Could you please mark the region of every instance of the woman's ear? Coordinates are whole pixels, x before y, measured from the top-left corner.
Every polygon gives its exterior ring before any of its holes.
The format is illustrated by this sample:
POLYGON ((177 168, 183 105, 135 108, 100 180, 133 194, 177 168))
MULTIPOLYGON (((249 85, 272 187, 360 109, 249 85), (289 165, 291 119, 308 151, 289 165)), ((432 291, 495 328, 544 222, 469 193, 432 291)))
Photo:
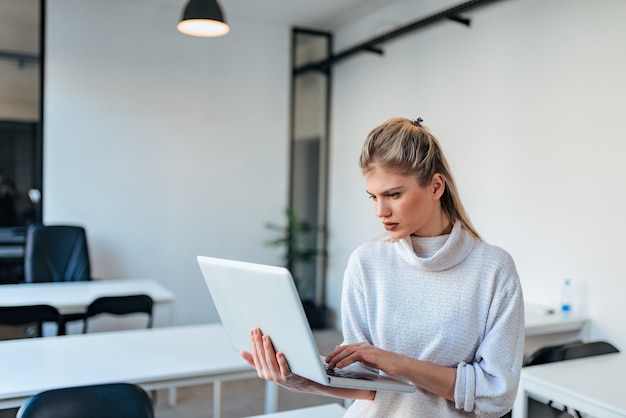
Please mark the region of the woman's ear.
POLYGON ((432 189, 432 194, 433 200, 439 200, 443 194, 445 190, 445 178, 439 173, 435 173, 432 177, 430 185, 432 189))

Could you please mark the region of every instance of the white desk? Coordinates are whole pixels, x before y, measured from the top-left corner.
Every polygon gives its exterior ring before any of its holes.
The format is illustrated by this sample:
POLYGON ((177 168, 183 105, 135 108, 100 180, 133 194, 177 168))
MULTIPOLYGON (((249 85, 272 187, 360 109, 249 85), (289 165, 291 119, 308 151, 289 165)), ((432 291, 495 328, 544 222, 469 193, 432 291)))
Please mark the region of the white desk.
MULTIPOLYGON (((209 324, 75 335, 56 337, 0 341, 0 358, 2 362, 0 384, 0 409, 20 406, 29 397, 47 389, 112 382, 128 382, 138 384, 147 390, 152 390, 209 383, 214 383, 214 417, 221 416, 221 382, 256 377, 257 373, 233 350, 221 325, 209 324)), ((277 406, 266 402, 266 412, 275 412, 277 406)))
POLYGON ((525 328, 527 337, 531 336, 542 335, 573 331, 578 332, 582 330, 587 326, 589 321, 587 317, 581 316, 573 316, 565 319, 560 313, 555 313, 547 314, 531 310, 527 310, 525 314, 526 323, 525 328))
POLYGON ((40 304, 46 304, 56 307, 62 313, 73 313, 83 311, 89 303, 101 296, 110 296, 130 294, 146 294, 153 298, 155 306, 155 325, 159 324, 159 309, 166 306, 169 308, 168 319, 162 322, 168 325, 172 325, 174 321, 174 311, 172 305, 174 294, 154 280, 150 279, 109 279, 88 281, 66 282, 25 283, 4 285, 0 285, 0 306, 14 306, 40 304))
POLYGON ((252 416, 247 418, 321 418, 319 417, 328 418, 342 418, 346 411, 346 409, 337 403, 329 404, 305 408, 290 410, 271 414, 252 416))
POLYGON ((550 314, 544 313, 532 307, 527 306, 525 312, 525 344, 524 351, 527 356, 539 348, 550 345, 558 344, 578 339, 585 340, 589 340, 589 332, 590 322, 588 317, 579 315, 574 315, 566 319, 558 312, 550 314))
POLYGON ((527 418, 528 397, 539 399, 549 399, 559 404, 566 405, 590 416, 601 418, 609 418, 626 417, 626 353, 616 353, 523 368, 518 393, 513 411, 513 418, 527 418))
POLYGON ((54 306, 63 313, 80 311, 93 300, 101 296, 109 296, 138 293, 143 293, 151 296, 156 304, 173 302, 174 297, 173 293, 152 279, 113 279, 111 280, 94 280, 88 281, 66 282, 25 283, 5 285, 0 286, 0 304, 7 306, 13 306, 37 304, 46 304, 54 306))

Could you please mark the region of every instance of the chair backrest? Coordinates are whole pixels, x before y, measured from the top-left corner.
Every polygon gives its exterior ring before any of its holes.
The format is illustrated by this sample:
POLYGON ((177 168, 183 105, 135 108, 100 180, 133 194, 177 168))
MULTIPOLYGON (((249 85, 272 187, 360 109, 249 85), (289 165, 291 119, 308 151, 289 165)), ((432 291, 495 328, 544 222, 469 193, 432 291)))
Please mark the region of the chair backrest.
POLYGON ((608 342, 604 341, 592 341, 584 343, 571 345, 564 348, 563 353, 563 360, 567 360, 588 357, 607 354, 619 352, 619 351, 615 346, 608 342))
POLYGON ((563 361, 563 356, 564 350, 567 346, 575 344, 580 344, 583 342, 581 340, 577 340, 568 343, 548 346, 540 348, 534 352, 526 358, 523 364, 524 367, 529 366, 537 365, 559 361, 563 361))
POLYGON ((88 247, 85 229, 81 226, 63 225, 51 225, 33 224, 28 227, 26 237, 24 260, 24 281, 29 282, 47 282, 78 281, 91 280, 91 275, 88 247))
POLYGON ((28 306, 4 306, 0 307, 0 325, 11 326, 17 326, 36 325, 37 329, 37 336, 40 337, 43 335, 43 323, 48 322, 55 322, 57 325, 57 333, 63 335, 59 312, 55 307, 47 305, 30 305, 28 306))
POLYGON ((574 359, 619 352, 617 348, 610 343, 605 341, 593 341, 589 342, 575 341, 569 343, 541 348, 529 356, 524 363, 524 366, 530 366, 560 361, 570 360, 574 359))
POLYGON ((136 385, 125 383, 112 383, 110 384, 95 385, 56 389, 42 392, 29 398, 20 408, 17 413, 17 418, 121 418, 154 418, 154 410, 151 399, 143 389, 136 385))
POLYGON ((116 315, 124 315, 136 313, 144 313, 148 315, 148 320, 147 327, 151 329, 153 320, 153 300, 150 296, 142 294, 134 295, 110 296, 101 297, 96 299, 88 305, 84 318, 83 333, 87 332, 89 318, 106 313, 116 315))

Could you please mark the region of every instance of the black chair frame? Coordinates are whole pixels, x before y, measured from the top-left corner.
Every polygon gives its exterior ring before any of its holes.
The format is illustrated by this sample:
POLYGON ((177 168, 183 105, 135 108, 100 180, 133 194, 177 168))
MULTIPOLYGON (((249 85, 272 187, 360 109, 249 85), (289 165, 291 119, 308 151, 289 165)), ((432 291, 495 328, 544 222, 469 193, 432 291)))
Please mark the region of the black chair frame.
POLYGON ((57 324, 57 335, 65 335, 65 327, 58 310, 55 307, 47 305, 29 305, 25 306, 4 306, 0 307, 0 325, 15 326, 23 326, 33 324, 37 326, 38 337, 43 336, 43 324, 47 322, 53 322, 57 324))
POLYGON ((153 300, 150 296, 143 294, 135 295, 107 296, 98 298, 89 304, 83 318, 83 333, 88 333, 88 320, 93 317, 101 314, 124 315, 136 313, 143 313, 148 315, 148 320, 147 327, 151 328, 153 324, 153 300))

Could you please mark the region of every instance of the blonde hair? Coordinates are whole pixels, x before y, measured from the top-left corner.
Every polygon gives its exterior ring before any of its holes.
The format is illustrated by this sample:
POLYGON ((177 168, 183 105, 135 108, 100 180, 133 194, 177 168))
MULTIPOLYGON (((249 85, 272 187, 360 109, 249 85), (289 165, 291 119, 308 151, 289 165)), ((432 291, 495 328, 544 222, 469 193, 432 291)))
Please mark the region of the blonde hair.
POLYGON ((445 190, 440 200, 442 209, 452 222, 460 221, 463 228, 470 232, 476 239, 482 239, 471 223, 462 204, 453 178, 446 159, 439 143, 426 127, 421 124, 421 118, 414 121, 404 118, 392 118, 374 129, 368 134, 362 149, 359 161, 360 169, 365 173, 377 166, 390 170, 403 175, 411 175, 416 177, 419 185, 424 188, 430 183, 434 174, 438 173, 442 175, 445 181, 445 190))

